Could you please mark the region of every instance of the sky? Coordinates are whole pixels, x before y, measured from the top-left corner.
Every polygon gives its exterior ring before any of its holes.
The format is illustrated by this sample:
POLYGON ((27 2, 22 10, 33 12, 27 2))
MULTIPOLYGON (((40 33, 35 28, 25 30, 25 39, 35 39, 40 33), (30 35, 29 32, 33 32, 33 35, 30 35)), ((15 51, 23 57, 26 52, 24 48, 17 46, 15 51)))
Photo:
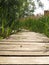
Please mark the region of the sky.
POLYGON ((44 4, 44 8, 39 7, 36 1, 37 0, 34 0, 36 5, 36 9, 34 13, 35 15, 38 14, 44 14, 44 10, 49 10, 49 0, 39 0, 44 4))

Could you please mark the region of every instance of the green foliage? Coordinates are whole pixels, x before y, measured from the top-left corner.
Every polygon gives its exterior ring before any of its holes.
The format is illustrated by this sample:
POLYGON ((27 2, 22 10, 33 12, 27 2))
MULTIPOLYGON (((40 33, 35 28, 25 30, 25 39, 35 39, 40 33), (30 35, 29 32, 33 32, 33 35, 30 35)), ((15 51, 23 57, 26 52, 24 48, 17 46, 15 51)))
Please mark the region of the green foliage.
POLYGON ((1 27, 0 34, 1 32, 0 36, 4 38, 8 36, 12 33, 12 30, 18 30, 19 28, 19 21, 18 20, 22 17, 24 16, 25 9, 27 0, 0 0, 0 29, 1 27))
POLYGON ((35 18, 29 18, 24 20, 23 23, 21 20, 21 27, 27 29, 31 31, 36 32, 42 33, 49 37, 49 16, 41 16, 43 17, 35 18))
MULTIPOLYGON (((28 30, 33 31, 43 33, 47 35, 48 37, 49 35, 49 17, 42 17, 38 19, 33 19, 35 18, 32 19, 30 18, 20 21, 20 18, 24 17, 26 15, 32 15, 33 10, 34 12, 35 6, 34 2, 29 1, 31 2, 26 2, 29 0, 0 0, 0 38, 4 38, 10 36, 8 35, 12 34, 13 29, 15 32, 15 30, 18 31, 20 27, 21 28, 30 29, 28 30), (28 5, 31 4, 33 6, 31 10, 30 9, 28 5), (26 12, 27 12, 27 13, 26 14, 26 12)), ((40 6, 42 6, 41 3, 40 6)))

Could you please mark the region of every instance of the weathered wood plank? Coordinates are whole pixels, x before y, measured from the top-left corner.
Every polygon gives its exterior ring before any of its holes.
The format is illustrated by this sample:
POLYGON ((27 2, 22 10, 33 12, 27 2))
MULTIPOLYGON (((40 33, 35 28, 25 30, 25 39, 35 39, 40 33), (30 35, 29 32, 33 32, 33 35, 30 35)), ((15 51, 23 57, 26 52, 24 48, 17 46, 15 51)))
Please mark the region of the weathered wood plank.
POLYGON ((35 42, 33 41, 37 42, 35 41, 39 42, 37 41, 42 42, 49 42, 49 37, 48 39, 45 35, 33 32, 19 32, 19 33, 11 35, 8 39, 7 39, 0 40, 4 42, 5 41, 9 42, 7 41, 32 41, 35 42))
POLYGON ((0 64, 49 64, 49 38, 46 37, 40 34, 33 32, 22 32, 20 33, 11 35, 8 39, 4 39, 0 41, 0 64), (21 57, 20 58, 20 56, 21 56, 21 57), (24 58, 24 56, 25 56, 25 57, 24 58))
POLYGON ((25 43, 30 44, 37 44, 35 43, 39 44, 37 43, 45 44, 47 42, 42 42, 38 41, 40 42, 36 41, 38 42, 34 41, 25 41, 21 40, 23 41, 5 41, 1 42, 0 40, 0 44, 27 44, 25 43))
POLYGON ((49 64, 49 57, 0 57, 0 64, 49 64))
POLYGON ((40 55, 47 56, 45 55, 49 56, 49 51, 47 52, 43 51, 37 52, 39 51, 34 52, 28 51, 30 52, 24 51, 26 52, 22 51, 0 51, 0 55, 8 55, 6 56, 10 55, 11 56, 16 55, 14 56, 19 55, 40 55))
POLYGON ((0 44, 0 50, 7 50, 8 51, 8 50, 11 50, 12 51, 15 50, 15 51, 19 51, 20 50, 20 51, 22 50, 22 51, 32 51, 33 52, 33 51, 41 51, 46 49, 44 49, 45 44, 44 43, 43 44, 42 43, 30 43, 30 44, 25 43, 25 44, 20 43, 19 45, 18 43, 14 45, 14 42, 13 45, 11 43, 10 44, 6 44, 6 45, 5 44, 2 45, 2 44, 0 44), (10 45, 11 44, 11 45, 10 45))
POLYGON ((8 42, 3 42, 5 43, 0 43, 0 55, 49 55, 49 47, 49 43, 29 43, 23 42, 25 43, 21 42, 23 43, 17 42, 18 43, 14 42, 15 43, 11 42, 12 43, 8 42), (48 49, 46 48, 47 46, 48 48, 48 49))

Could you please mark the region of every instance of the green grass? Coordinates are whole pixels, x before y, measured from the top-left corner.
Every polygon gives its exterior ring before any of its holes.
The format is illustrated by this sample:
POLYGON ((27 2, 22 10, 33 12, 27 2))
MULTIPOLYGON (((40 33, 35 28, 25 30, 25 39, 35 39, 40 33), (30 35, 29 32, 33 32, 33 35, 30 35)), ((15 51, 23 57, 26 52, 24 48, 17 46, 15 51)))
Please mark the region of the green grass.
POLYGON ((1 38, 6 38, 6 37, 9 37, 11 35, 13 30, 14 30, 14 33, 15 33, 15 30, 17 31, 19 29, 19 21, 17 20, 12 22, 12 23, 11 22, 8 24, 6 22, 8 22, 6 20, 3 19, 2 21, 2 25, 0 26, 0 40, 1 38), (11 24, 11 25, 10 24, 11 24), (10 26, 9 25, 10 25, 10 26))
POLYGON ((12 31, 15 30, 13 31, 18 30, 20 29, 18 28, 22 29, 26 29, 31 31, 45 34, 48 38, 49 36, 49 16, 41 16, 43 17, 35 18, 27 18, 23 20, 18 20, 14 22, 14 20, 10 27, 9 28, 9 23, 6 28, 6 23, 3 22, 5 22, 4 19, 1 27, 2 29, 0 31, 0 39, 8 37, 10 34, 11 36, 12 31))
POLYGON ((49 16, 41 16, 43 17, 35 18, 30 18, 23 20, 25 21, 20 21, 21 23, 20 22, 21 26, 19 27, 26 29, 27 29, 34 32, 42 33, 49 37, 49 16))

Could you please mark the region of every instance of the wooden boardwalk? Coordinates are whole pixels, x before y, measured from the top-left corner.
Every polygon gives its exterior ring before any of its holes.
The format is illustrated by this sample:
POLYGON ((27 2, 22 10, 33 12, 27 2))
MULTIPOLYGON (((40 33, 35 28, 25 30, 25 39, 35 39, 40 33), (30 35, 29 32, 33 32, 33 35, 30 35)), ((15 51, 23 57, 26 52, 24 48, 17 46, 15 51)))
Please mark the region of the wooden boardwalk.
POLYGON ((33 32, 19 32, 19 33, 11 35, 8 39, 6 39, 0 40, 0 64, 49 64, 49 37, 48 39, 45 35, 33 32))

